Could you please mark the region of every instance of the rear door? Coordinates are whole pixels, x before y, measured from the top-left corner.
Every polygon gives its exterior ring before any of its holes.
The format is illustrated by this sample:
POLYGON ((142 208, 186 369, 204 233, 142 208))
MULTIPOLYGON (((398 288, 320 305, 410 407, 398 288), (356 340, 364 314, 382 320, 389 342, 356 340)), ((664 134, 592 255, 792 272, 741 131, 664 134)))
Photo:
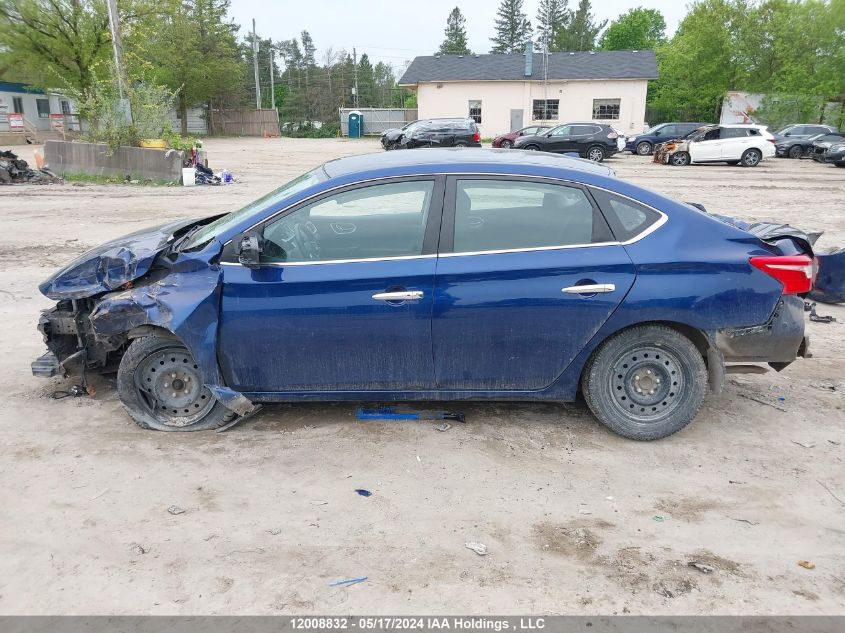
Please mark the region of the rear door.
POLYGON ((621 302, 635 279, 634 267, 623 247, 615 243, 607 225, 588 191, 579 184, 517 177, 452 176, 448 182, 435 284, 432 329, 436 383, 439 390, 538 390, 552 384, 621 302))

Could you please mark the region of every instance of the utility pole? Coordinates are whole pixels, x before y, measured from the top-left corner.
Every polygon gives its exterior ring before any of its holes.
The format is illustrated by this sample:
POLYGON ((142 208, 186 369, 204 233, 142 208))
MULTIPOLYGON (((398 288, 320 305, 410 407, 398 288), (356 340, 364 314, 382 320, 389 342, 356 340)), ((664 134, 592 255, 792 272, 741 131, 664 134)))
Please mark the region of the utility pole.
MULTIPOLYGON (((258 56, 258 42, 255 25, 255 19, 252 20, 253 30, 253 51, 254 73, 256 96, 256 109, 261 109, 261 97, 259 79, 258 56)), ((113 2, 115 0, 109 0, 113 2)))
POLYGON ((271 44, 270 51, 270 83, 271 105, 271 109, 276 110, 275 98, 274 85, 274 79, 275 63, 274 58, 275 50, 271 44))
POLYGON ((354 101, 354 107, 357 109, 359 105, 358 74, 357 55, 355 47, 353 47, 353 57, 354 79, 354 87, 353 91, 354 101))
POLYGON ((127 123, 132 121, 130 102, 125 98, 126 78, 123 65, 123 58, 122 43, 120 34, 119 17, 116 4, 116 0, 107 0, 107 5, 110 30, 112 42, 116 77, 118 85, 119 99, 119 106, 123 113, 124 118, 127 123))

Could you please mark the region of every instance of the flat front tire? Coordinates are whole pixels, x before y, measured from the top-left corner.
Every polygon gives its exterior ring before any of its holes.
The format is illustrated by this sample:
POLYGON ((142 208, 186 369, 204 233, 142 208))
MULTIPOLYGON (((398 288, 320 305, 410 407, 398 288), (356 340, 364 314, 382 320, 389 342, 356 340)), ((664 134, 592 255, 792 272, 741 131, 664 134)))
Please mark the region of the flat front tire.
POLYGON ((141 428, 164 431, 194 431, 215 429, 223 426, 235 418, 235 414, 219 403, 203 382, 202 373, 187 348, 178 339, 150 336, 134 340, 125 353, 119 366, 117 377, 118 397, 130 416, 141 428))
POLYGON ((589 407, 599 421, 618 434, 634 440, 657 440, 676 433, 692 421, 700 409, 708 392, 708 376, 703 357, 692 341, 674 329, 660 325, 645 325, 631 328, 615 335, 602 344, 589 360, 582 376, 582 391, 589 407))

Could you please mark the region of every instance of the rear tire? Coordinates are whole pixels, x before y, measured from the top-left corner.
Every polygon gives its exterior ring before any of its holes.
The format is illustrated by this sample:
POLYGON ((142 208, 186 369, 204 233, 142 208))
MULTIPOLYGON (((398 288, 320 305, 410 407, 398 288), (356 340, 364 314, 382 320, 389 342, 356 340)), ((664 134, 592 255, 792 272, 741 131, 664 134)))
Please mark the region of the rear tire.
POLYGON ((457 141, 454 143, 454 147, 463 148, 464 148, 468 147, 468 143, 465 141, 457 141))
POLYGON ((670 160, 671 164, 675 166, 686 166, 690 164, 690 157, 689 153, 685 152, 677 152, 671 155, 670 160))
POLYGON ((653 154, 653 147, 651 143, 646 141, 644 141, 637 144, 636 149, 636 154, 641 156, 645 156, 653 154))
POLYGON ((762 154, 759 150, 755 149, 747 149, 742 155, 741 159, 740 164, 745 167, 754 167, 758 165, 762 159, 762 154))
POLYGON ((195 431, 215 429, 223 426, 234 419, 236 415, 221 404, 203 383, 202 374, 187 348, 179 340, 154 336, 134 340, 121 359, 117 375, 118 397, 129 415, 141 428, 163 431, 195 431))
POLYGON ((587 404, 598 420, 619 435, 636 440, 656 440, 672 435, 686 426, 696 417, 708 392, 707 370, 701 353, 690 340, 675 330, 661 325, 645 325, 634 327, 615 335, 602 344, 589 360, 582 375, 582 390, 587 404))
POLYGON ((606 156, 606 152, 604 148, 597 145, 589 147, 585 155, 586 158, 594 162, 600 163, 604 160, 606 156))

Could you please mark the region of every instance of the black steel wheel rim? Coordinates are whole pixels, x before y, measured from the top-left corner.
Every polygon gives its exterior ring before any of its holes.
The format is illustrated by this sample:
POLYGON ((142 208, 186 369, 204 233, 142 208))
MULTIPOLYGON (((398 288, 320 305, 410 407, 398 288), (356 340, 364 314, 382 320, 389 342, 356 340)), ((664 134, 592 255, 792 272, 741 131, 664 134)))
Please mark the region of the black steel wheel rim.
POLYGON ((620 353, 613 365, 613 371, 608 380, 614 407, 628 418, 640 423, 647 423, 659 421, 672 414, 682 403, 686 380, 684 368, 676 355, 665 349, 654 347, 640 347, 620 353))
POLYGON ((140 362, 135 372, 135 387, 141 401, 158 421, 168 426, 185 427, 200 421, 211 409, 215 403, 213 395, 203 382, 201 371, 189 353, 184 348, 166 348, 152 353, 140 362))

